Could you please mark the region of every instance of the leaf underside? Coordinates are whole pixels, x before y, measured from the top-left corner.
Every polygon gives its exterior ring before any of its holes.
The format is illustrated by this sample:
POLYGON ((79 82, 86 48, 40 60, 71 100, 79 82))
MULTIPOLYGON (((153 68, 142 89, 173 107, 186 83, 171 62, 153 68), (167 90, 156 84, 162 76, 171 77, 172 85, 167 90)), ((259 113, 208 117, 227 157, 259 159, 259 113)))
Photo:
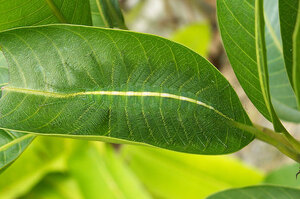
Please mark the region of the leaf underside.
POLYGON ((23 28, 0 33, 0 44, 10 65, 10 84, 3 88, 3 96, 0 102, 0 124, 2 128, 45 134, 77 137, 118 142, 126 142, 144 143, 173 150, 192 153, 211 154, 218 154, 234 152, 242 148, 252 140, 253 136, 235 127, 232 121, 252 125, 243 109, 235 92, 223 76, 205 59, 188 49, 180 45, 159 37, 131 32, 79 26, 61 25, 50 25, 41 27, 29 28, 23 28))
POLYGON ((268 65, 270 84, 270 89, 272 100, 274 107, 280 118, 287 121, 296 122, 300 122, 300 113, 297 108, 296 98, 292 87, 288 77, 287 72, 285 65, 283 51, 281 34, 280 30, 280 26, 278 8, 278 0, 265 0, 264 3, 265 12, 266 30, 266 41, 267 51, 268 65))
POLYGON ((278 17, 276 11, 278 14, 277 1, 269 0, 264 0, 265 23, 261 12, 255 12, 255 1, 243 0, 243 2, 231 0, 217 0, 218 20, 223 41, 229 59, 237 77, 247 95, 256 107, 268 120, 272 121, 277 131, 282 131, 284 130, 274 110, 279 113, 280 118, 287 120, 298 120, 289 115, 289 110, 293 109, 294 116, 298 114, 295 108, 295 97, 287 77, 286 71, 284 67, 280 39, 280 35, 278 31, 278 17), (260 61, 264 54, 259 52, 263 52, 264 44, 259 45, 258 39, 263 39, 264 35, 266 44, 267 56, 263 59, 267 59, 268 71, 263 65, 265 61, 260 61), (259 32, 254 32, 259 30, 260 24, 265 24, 265 28, 261 27, 259 32), (271 99, 274 104, 274 109, 271 101, 271 99), (260 34, 264 32, 265 30, 265 34, 260 34), (261 50, 256 51, 257 48, 261 50), (288 94, 289 99, 286 98, 288 94))
POLYGON ((253 1, 244 0, 243 3, 231 0, 217 0, 218 16, 218 21, 224 45, 229 59, 239 81, 250 99, 261 113, 267 118, 270 119, 270 115, 265 101, 264 100, 262 90, 259 79, 257 63, 255 37, 255 6, 253 1))
POLYGON ((268 68, 267 61, 268 63, 267 56, 266 42, 265 33, 264 4, 264 0, 256 0, 255 3, 255 35, 256 53, 257 61, 258 73, 259 81, 261 88, 263 96, 263 100, 265 101, 269 114, 275 130, 276 131, 280 132, 285 131, 285 129, 274 110, 271 100, 269 85, 269 79, 268 68))

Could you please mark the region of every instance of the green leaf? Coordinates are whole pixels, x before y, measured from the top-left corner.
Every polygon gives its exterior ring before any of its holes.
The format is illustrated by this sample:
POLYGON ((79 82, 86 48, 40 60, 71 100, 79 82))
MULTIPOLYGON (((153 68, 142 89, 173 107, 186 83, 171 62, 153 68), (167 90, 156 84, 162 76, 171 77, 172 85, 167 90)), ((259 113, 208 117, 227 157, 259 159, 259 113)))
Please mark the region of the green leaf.
POLYGON ((281 119, 294 122, 300 122, 300 113, 297 108, 296 98, 292 87, 288 77, 284 61, 283 54, 283 49, 281 39, 279 19, 278 12, 278 0, 265 0, 264 3, 265 12, 266 30, 266 41, 267 51, 268 65, 270 84, 270 90, 273 104, 276 111, 281 119))
POLYGON ((280 185, 285 186, 300 188, 299 180, 296 179, 296 174, 299 170, 299 164, 289 164, 291 165, 286 165, 278 169, 276 169, 267 174, 264 180, 264 183, 276 185, 280 185))
POLYGON ((262 186, 244 187, 246 188, 233 189, 220 192, 208 197, 207 199, 222 199, 233 198, 254 199, 252 198, 259 199, 271 198, 282 199, 298 199, 300 194, 300 189, 297 189, 285 187, 276 186, 260 185, 262 186))
MULTIPOLYGON (((293 82, 296 95, 297 96, 298 108, 300 111, 300 48, 300 11, 298 10, 297 20, 293 37, 293 82)), ((299 0, 299 4, 298 8, 300 8, 300 2, 299 0)))
POLYGON ((141 199, 146 198, 150 198, 150 196, 142 186, 140 181, 136 177, 123 160, 120 155, 115 152, 111 146, 107 146, 103 143, 90 142, 75 140, 66 140, 66 143, 71 144, 72 148, 72 153, 66 157, 68 165, 64 173, 52 173, 43 178, 32 190, 24 196, 19 198, 23 199, 27 198, 34 199, 80 199, 99 198, 103 199, 110 198, 137 198, 141 199))
MULTIPOLYGON (((0 130, 0 173, 4 171, 25 149, 30 143, 33 139, 34 137, 35 136, 31 135, 5 130, 0 130)), ((9 75, 8 72, 8 68, 7 63, 2 52, 0 50, 0 87, 2 87, 8 84, 9 75)))
POLYGON ((275 108, 276 106, 276 112, 280 115, 281 119, 292 122, 299 123, 300 123, 300 111, 297 110, 288 106, 273 98, 272 101, 274 105, 275 108))
MULTIPOLYGON (((75 0, 77 1, 69 0, 16 0, 12 1, 4 0, 0 2, 0 31, 21 26, 29 26, 42 24, 61 23, 59 22, 91 25, 91 19, 89 2, 85 0, 75 0)), ((11 163, 16 158, 17 158, 28 145, 33 138, 29 136, 22 138, 24 134, 16 132, 4 131, 6 132, 1 131, 0 138, 0 172, 11 163)), ((9 81, 8 66, 0 48, 0 87, 5 86, 9 81)))
POLYGON ((90 12, 89 2, 85 0, 26 0, 16 0, 12 1, 8 0, 2 0, 0 7, 0 31, 12 28, 24 26, 30 26, 46 24, 57 23, 70 23, 77 24, 88 25, 92 24, 90 12))
POLYGON ((26 148, 31 142, 34 138, 35 136, 30 134, 16 133, 12 131, 2 130, 0 130, 0 173, 10 165, 26 148))
POLYGON ((18 130, 24 132, 33 132, 37 134, 64 136, 115 142, 147 144, 178 151, 205 154, 217 154, 230 153, 240 149, 252 141, 253 135, 237 128, 235 123, 251 124, 235 92, 225 78, 206 60, 192 51, 180 45, 156 36, 125 31, 78 26, 64 25, 51 25, 47 26, 17 29, 0 33, 0 44, 10 64, 10 84, 3 88, 4 97, 0 100, 0 128, 18 130))
POLYGON ((188 47, 201 55, 205 57, 207 57, 210 42, 211 38, 211 32, 210 27, 208 23, 195 23, 197 24, 192 24, 185 27, 175 32, 171 37, 172 40, 188 47))
POLYGON ((0 87, 2 87, 8 84, 9 76, 8 69, 8 65, 2 52, 1 50, 0 53, 0 87))
POLYGON ((120 0, 90 0, 91 9, 93 24, 95 26, 101 27, 114 28, 127 29, 126 25, 125 24, 122 12, 120 8, 119 1, 120 0))
POLYGON ((29 190, 44 177, 47 173, 55 171, 64 171, 66 168, 66 156, 71 149, 66 144, 64 139, 60 139, 47 137, 37 137, 32 143, 24 153, 15 162, 0 175, 0 198, 10 199, 14 199, 24 194, 29 190))
POLYGON ((292 72, 293 70, 293 34, 295 29, 297 17, 298 10, 299 0, 279 0, 279 9, 280 23, 282 38, 283 47, 284 59, 286 67, 287 72, 290 80, 291 83, 293 78, 292 72))
POLYGON ((218 18, 222 39, 229 59, 237 77, 241 85, 250 99, 259 111, 269 120, 273 122, 275 130, 279 131, 283 131, 284 129, 273 108, 270 97, 267 61, 265 42, 265 28, 263 10, 263 1, 259 0, 254 1, 246 0, 241 1, 229 0, 217 0, 218 18))
POLYGON ((248 167, 239 161, 228 156, 204 156, 181 153, 158 149, 134 146, 129 145, 121 147, 121 152, 131 168, 145 185, 150 192, 157 198, 172 199, 180 199, 184 198, 193 199, 204 198, 211 194, 224 189, 236 187, 253 185, 262 182, 263 175, 258 171, 248 167))
POLYGON ((85 199, 93 199, 97 198, 106 199, 131 198, 136 198, 143 199, 150 198, 149 194, 147 193, 138 180, 130 170, 113 150, 110 146, 106 146, 100 143, 87 142, 83 142, 78 145, 77 149, 70 158, 69 163, 69 171, 71 175, 75 180, 78 185, 80 191, 85 199))

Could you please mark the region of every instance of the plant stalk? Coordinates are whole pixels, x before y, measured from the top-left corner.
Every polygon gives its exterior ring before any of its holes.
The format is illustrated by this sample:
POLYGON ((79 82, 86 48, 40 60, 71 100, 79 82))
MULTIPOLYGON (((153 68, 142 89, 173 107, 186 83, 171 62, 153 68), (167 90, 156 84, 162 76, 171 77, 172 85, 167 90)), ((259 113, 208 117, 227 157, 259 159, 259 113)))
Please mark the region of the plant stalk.
POLYGON ((241 129, 251 133, 255 135, 256 138, 262 141, 274 146, 275 147, 284 154, 299 163, 300 163, 300 142, 298 141, 287 132, 280 133, 272 131, 272 130, 261 126, 256 124, 254 126, 250 126, 239 123, 234 122, 235 126, 241 129))

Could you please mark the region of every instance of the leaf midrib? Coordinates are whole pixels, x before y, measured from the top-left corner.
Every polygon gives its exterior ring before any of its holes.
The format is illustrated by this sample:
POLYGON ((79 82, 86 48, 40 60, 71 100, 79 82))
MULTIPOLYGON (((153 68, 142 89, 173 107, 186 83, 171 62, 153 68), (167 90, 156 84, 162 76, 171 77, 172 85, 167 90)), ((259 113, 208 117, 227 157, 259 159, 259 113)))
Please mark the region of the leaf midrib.
POLYGON ((14 141, 9 142, 6 144, 1 146, 0 148, 0 152, 3 151, 16 144, 18 144, 24 140, 25 140, 31 137, 32 137, 36 136, 32 134, 29 134, 22 136, 13 140, 14 141))
POLYGON ((205 103, 195 99, 183 96, 173 94, 169 93, 151 92, 145 91, 141 92, 131 91, 87 91, 83 92, 67 93, 49 92, 45 91, 21 88, 9 87, 3 87, 2 90, 10 91, 15 92, 33 95, 37 95, 49 97, 60 98, 70 98, 78 96, 89 95, 103 95, 112 96, 143 97, 156 97, 173 99, 177 100, 184 101, 196 104, 212 110, 221 116, 231 121, 234 121, 234 119, 227 116, 213 107, 205 103))

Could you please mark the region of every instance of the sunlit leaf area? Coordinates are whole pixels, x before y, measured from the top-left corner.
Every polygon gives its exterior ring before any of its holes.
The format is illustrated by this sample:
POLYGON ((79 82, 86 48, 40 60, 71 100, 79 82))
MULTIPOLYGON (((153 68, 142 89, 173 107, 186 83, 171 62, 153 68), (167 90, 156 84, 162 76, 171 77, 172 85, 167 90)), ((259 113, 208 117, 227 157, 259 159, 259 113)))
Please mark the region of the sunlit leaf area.
POLYGON ((249 199, 300 199, 300 0, 0 0, 0 199, 249 199))

